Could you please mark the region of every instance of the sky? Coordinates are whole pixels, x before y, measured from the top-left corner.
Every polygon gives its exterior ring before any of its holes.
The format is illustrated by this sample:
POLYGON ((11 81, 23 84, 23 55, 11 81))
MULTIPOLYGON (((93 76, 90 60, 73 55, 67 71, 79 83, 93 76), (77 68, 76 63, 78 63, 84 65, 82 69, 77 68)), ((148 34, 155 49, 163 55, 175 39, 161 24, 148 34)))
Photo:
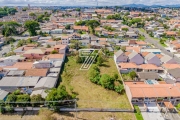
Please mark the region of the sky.
POLYGON ((152 4, 159 5, 176 5, 178 2, 180 5, 180 0, 0 0, 0 6, 24 6, 28 4, 32 5, 33 6, 95 6, 97 3, 96 1, 98 1, 98 4, 100 6, 114 6, 130 4, 137 4, 154 5, 152 4))

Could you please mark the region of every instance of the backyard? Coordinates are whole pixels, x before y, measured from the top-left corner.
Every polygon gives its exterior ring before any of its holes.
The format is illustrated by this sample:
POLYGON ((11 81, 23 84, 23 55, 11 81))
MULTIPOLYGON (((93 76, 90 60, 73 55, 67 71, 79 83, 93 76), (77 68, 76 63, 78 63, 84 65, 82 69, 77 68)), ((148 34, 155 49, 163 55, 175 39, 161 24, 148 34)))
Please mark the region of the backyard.
MULTIPOLYGON (((77 102, 79 108, 114 108, 127 109, 131 109, 131 107, 127 98, 126 94, 123 94, 121 95, 113 91, 104 89, 104 88, 91 82, 88 77, 88 70, 80 70, 81 64, 77 64, 76 61, 75 57, 71 56, 66 59, 66 61, 63 72, 60 78, 61 80, 61 84, 65 85, 67 90, 70 94, 74 94, 74 92, 77 96, 78 101, 77 102)), ((108 59, 100 68, 100 70, 101 74, 105 74, 114 75, 114 73, 118 73, 117 69, 114 62, 112 58, 108 58, 108 59)), ((116 116, 119 116, 119 118, 130 119, 134 119, 134 114, 132 113, 116 113, 115 117, 116 116)), ((103 114, 96 114, 100 116, 105 116, 111 114, 109 113, 105 113, 103 114)), ((83 113, 86 114, 91 114, 89 113, 83 113)))

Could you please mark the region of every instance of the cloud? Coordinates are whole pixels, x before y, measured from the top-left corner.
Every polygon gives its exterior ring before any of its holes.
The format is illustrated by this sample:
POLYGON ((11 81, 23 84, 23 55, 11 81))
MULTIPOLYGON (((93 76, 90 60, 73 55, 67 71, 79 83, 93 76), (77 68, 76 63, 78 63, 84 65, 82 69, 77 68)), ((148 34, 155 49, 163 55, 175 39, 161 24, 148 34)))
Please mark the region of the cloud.
POLYGON ((132 3, 137 4, 143 4, 150 5, 154 4, 163 5, 169 4, 168 5, 172 4, 176 4, 179 3, 179 0, 149 0, 149 1, 147 0, 0 0, 0 5, 12 5, 16 6, 25 5, 29 4, 37 6, 39 5, 44 6, 65 6, 63 5, 70 6, 75 6, 79 5, 78 6, 82 5, 83 6, 96 5, 97 3, 96 1, 98 1, 99 6, 100 5, 107 5, 105 6, 114 5, 115 5, 134 4, 132 3))

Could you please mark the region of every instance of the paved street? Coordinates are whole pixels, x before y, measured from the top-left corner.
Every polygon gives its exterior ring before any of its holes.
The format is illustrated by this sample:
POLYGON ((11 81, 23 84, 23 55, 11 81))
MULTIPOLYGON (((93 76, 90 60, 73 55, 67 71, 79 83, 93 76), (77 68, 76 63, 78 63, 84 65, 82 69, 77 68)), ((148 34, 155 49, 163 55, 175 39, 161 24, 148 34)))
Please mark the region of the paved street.
MULTIPOLYGON (((0 56, 1 58, 3 53, 7 53, 10 52, 11 48, 11 44, 7 45, 6 45, 1 48, 0 52, 0 56)), ((17 41, 12 44, 15 46, 16 46, 18 42, 19 41, 17 41)))
POLYGON ((152 44, 157 48, 159 48, 162 52, 163 53, 172 57, 174 57, 175 60, 179 63, 180 63, 180 58, 179 58, 175 56, 174 55, 172 52, 168 52, 163 46, 159 44, 159 41, 150 37, 147 33, 143 32, 142 32, 136 28, 134 28, 134 30, 139 31, 140 34, 144 35, 146 39, 144 40, 147 42, 152 44))

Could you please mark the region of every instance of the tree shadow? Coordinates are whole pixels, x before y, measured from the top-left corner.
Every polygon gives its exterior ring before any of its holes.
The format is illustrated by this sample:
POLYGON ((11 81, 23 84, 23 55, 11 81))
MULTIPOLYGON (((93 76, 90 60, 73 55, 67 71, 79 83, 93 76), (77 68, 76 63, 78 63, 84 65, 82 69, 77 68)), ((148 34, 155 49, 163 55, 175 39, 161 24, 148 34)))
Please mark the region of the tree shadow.
POLYGON ((110 67, 110 66, 106 64, 102 64, 101 67, 110 67))
POLYGON ((67 116, 70 117, 75 117, 75 115, 69 112, 60 112, 56 114, 67 116))

